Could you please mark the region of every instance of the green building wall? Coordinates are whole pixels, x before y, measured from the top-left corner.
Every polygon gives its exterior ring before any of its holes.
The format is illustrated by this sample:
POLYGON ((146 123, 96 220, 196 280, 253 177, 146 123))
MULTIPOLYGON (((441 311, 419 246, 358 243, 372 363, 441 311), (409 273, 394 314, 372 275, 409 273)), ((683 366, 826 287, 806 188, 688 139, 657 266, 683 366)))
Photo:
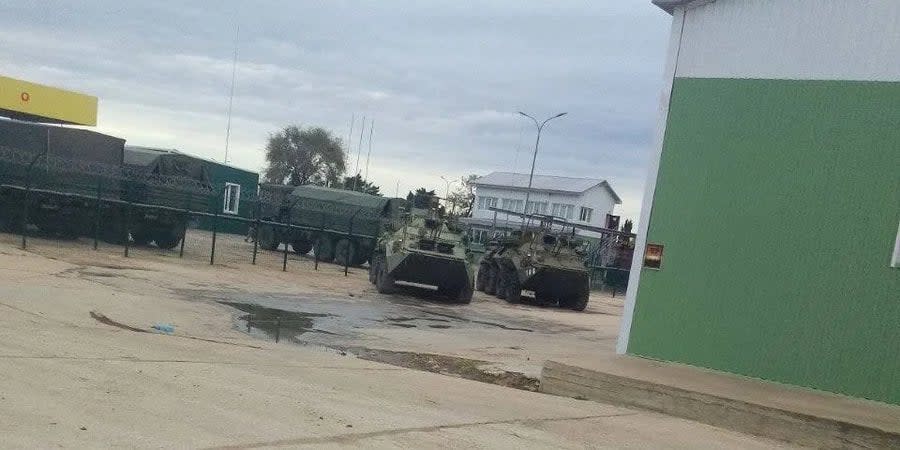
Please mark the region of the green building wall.
POLYGON ((889 267, 900 218, 900 83, 677 78, 674 83, 647 241, 665 245, 661 270, 642 269, 628 347, 629 354, 685 363, 896 404, 900 404, 900 269, 889 267))
MULTIPOLYGON (((228 215, 223 213, 224 204, 221 196, 226 182, 239 184, 241 188, 240 203, 238 209, 238 216, 251 218, 253 213, 253 202, 247 201, 256 197, 259 179, 259 174, 221 164, 209 163, 208 166, 210 181, 217 195, 209 199, 208 212, 213 214, 217 211, 223 218, 228 215)), ((248 228, 248 224, 232 220, 220 219, 217 228, 218 232, 246 235, 248 228)), ((198 227, 207 230, 213 230, 213 218, 201 217, 198 221, 198 227)))

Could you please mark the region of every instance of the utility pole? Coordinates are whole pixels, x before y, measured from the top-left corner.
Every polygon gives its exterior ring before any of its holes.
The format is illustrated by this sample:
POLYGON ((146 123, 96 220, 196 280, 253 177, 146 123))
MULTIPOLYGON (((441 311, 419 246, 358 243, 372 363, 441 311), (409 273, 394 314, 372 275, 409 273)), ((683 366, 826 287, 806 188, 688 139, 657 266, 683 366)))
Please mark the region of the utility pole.
POLYGON ((365 167, 365 174, 363 179, 366 183, 368 180, 368 172, 369 164, 372 148, 372 140, 374 129, 374 118, 370 124, 370 132, 368 144, 368 149, 366 162, 365 167))
MULTIPOLYGON (((537 128, 537 133, 531 168, 528 185, 526 192, 526 198, 524 208, 524 213, 529 215, 528 207, 532 185, 536 159, 539 147, 541 133, 544 126, 550 121, 563 116, 567 114, 567 112, 563 112, 548 118, 540 123, 533 117, 523 112, 519 111, 519 114, 532 120, 537 128)), ((525 220, 525 216, 523 216, 523 225, 525 220)))
POLYGON ((231 82, 228 107, 226 133, 225 148, 224 163, 228 164, 229 147, 232 112, 233 101, 235 85, 238 38, 239 32, 239 25, 236 25, 235 32, 233 56, 233 62, 231 82))
POLYGON ((362 142, 365 129, 365 116, 363 116, 358 146, 357 157, 354 173, 353 191, 357 190, 359 171, 359 166, 362 142))

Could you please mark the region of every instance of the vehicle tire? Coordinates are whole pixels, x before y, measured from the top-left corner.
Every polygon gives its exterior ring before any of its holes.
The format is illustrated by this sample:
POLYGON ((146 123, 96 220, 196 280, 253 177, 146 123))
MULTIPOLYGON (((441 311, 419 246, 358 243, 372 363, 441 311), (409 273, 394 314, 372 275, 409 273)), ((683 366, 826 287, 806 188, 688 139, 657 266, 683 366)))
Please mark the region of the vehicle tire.
POLYGON ((505 299, 507 291, 507 268, 498 265, 494 270, 494 275, 496 286, 494 296, 499 299, 505 299))
POLYGON ((586 307, 588 303, 589 299, 590 291, 590 285, 586 282, 579 290, 577 294, 568 301, 566 302, 566 306, 575 311, 583 311, 586 307))
POLYGON ((150 233, 144 230, 139 229, 131 232, 131 239, 135 245, 146 246, 150 243, 153 239, 150 234, 150 233))
POLYGON ((553 297, 544 292, 536 291, 535 294, 535 300, 538 305, 550 305, 556 303, 553 297))
POLYGON ((383 260, 378 263, 378 270, 376 274, 376 286, 379 293, 384 294, 391 294, 395 292, 395 285, 393 277, 388 273, 386 261, 383 260))
POLYGON ((468 282, 457 292, 455 297, 456 303, 465 304, 471 303, 473 295, 473 286, 468 282))
POLYGON ((508 269, 506 273, 505 294, 505 298, 508 303, 515 304, 520 303, 521 299, 521 293, 522 289, 518 277, 518 275, 514 270, 508 269))
POLYGON ((374 285, 376 283, 377 275, 378 270, 380 270, 380 265, 383 260, 383 256, 381 255, 374 256, 371 264, 370 264, 368 272, 369 282, 374 285))
POLYGON ((481 292, 485 291, 485 289, 487 282, 486 277, 487 279, 489 269, 487 264, 480 264, 478 270, 475 283, 475 290, 481 292))
POLYGON ((300 238, 293 241, 291 245, 294 252, 298 255, 302 256, 308 254, 312 249, 313 245, 310 241, 300 238))
POLYGON ((494 295, 497 290, 498 279, 497 268, 489 264, 484 266, 486 270, 485 277, 485 281, 484 292, 489 295, 494 295))
POLYGON ((181 235, 174 230, 170 230, 157 233, 154 240, 158 248, 169 250, 174 248, 178 245, 181 240, 181 235))
POLYGON ((356 258, 356 244, 347 238, 343 238, 338 240, 334 248, 334 262, 342 266, 347 265, 354 265, 356 258))
POLYGON ((351 262, 353 266, 358 267, 364 265, 370 258, 371 250, 366 248, 362 248, 358 245, 356 245, 355 259, 351 262))
POLYGON ((334 246, 332 240, 326 236, 321 236, 316 239, 313 249, 318 260, 322 262, 332 262, 334 259, 334 246))
POLYGON ((277 249, 280 243, 275 230, 272 226, 266 225, 261 225, 258 234, 258 246, 263 249, 273 251, 277 249))

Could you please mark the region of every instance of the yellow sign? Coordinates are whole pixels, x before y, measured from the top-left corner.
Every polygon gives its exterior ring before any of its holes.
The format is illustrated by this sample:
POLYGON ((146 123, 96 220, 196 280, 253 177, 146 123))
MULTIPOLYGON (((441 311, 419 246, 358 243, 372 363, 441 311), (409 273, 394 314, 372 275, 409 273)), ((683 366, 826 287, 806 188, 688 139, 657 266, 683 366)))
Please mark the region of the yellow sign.
POLYGON ((0 76, 0 115, 22 120, 56 123, 95 126, 97 122, 97 107, 98 101, 96 97, 6 77, 0 76))

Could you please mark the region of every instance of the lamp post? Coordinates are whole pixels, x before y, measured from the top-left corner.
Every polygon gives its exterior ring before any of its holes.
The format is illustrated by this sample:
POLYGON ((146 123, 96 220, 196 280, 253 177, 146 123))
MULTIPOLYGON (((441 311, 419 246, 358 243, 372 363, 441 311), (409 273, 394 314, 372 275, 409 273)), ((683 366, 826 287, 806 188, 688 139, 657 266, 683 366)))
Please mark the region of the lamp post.
MULTIPOLYGON (((528 184, 524 208, 524 213, 528 215, 528 205, 530 198, 530 194, 532 186, 534 172, 537 153, 538 151, 542 128, 550 121, 563 116, 567 114, 567 112, 560 113, 548 118, 542 122, 539 123, 534 117, 523 112, 519 111, 519 114, 532 120, 537 128, 537 134, 528 184)), ((525 220, 524 215, 523 217, 523 223, 525 220)))

